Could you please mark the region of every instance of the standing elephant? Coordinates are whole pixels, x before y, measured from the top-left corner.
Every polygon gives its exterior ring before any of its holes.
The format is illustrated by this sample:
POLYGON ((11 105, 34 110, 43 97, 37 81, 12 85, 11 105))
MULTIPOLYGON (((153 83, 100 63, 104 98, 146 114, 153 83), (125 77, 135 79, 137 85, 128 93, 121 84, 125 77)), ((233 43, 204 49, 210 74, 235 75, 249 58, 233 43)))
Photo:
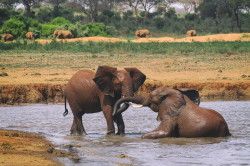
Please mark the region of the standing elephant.
MULTIPOLYGON (((65 110, 64 115, 67 115, 68 111, 66 108, 66 97, 68 101, 74 116, 73 123, 71 129, 71 135, 81 135, 86 134, 82 121, 82 116, 86 113, 94 113, 98 112, 103 111, 107 124, 107 134, 115 133, 115 129, 112 116, 113 106, 117 100, 123 96, 127 97, 132 96, 145 81, 146 77, 141 71, 136 68, 123 68, 126 70, 117 70, 117 68, 106 66, 99 66, 96 73, 90 70, 85 69, 81 70, 74 74, 67 84, 65 90, 65 110)), ((122 116, 120 113, 114 120, 117 124, 118 130, 118 134, 124 134, 125 130, 125 127, 122 116)), ((122 109, 127 109, 129 105, 125 103, 122 109)))
POLYGON ((34 37, 33 32, 27 32, 26 35, 26 39, 34 39, 34 37))
POLYGON ((70 31, 66 30, 55 30, 53 34, 53 37, 54 39, 58 37, 59 38, 61 39, 72 38, 72 33, 70 31))
POLYGON ((8 41, 12 41, 13 39, 13 35, 11 34, 2 34, 2 39, 4 42, 8 41))
POLYGON ((137 30, 135 33, 135 35, 136 39, 142 37, 146 37, 146 36, 151 34, 149 30, 145 29, 143 30, 137 30))
POLYGON ((191 37, 192 36, 196 36, 197 34, 196 30, 188 30, 186 34, 188 34, 186 35, 191 37))
POLYGON ((159 113, 157 119, 161 121, 160 125, 154 130, 150 132, 143 134, 141 138, 147 138, 151 139, 155 138, 172 137, 220 137, 229 136, 230 134, 227 123, 221 115, 217 112, 211 109, 204 108, 200 107, 192 101, 199 97, 198 93, 191 92, 193 90, 185 91, 170 88, 163 86, 156 89, 149 94, 144 96, 126 97, 121 99, 117 101, 114 107, 114 116, 119 115, 123 110, 117 110, 117 108, 121 103, 126 102, 131 102, 139 104, 142 104, 142 106, 147 106, 154 111, 159 113))

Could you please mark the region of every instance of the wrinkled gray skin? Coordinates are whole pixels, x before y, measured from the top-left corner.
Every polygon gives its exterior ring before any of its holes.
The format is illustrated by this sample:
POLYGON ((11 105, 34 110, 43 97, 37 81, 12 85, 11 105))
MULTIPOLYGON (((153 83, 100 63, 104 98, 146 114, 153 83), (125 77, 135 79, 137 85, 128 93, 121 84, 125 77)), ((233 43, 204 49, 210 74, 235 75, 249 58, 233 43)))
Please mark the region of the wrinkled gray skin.
POLYGON ((150 132, 143 134, 141 138, 147 138, 151 139, 155 138, 172 137, 220 137, 229 136, 230 134, 227 124, 223 117, 217 112, 211 109, 203 108, 198 106, 199 100, 199 94, 194 92, 196 90, 181 90, 169 88, 165 86, 163 86, 156 89, 149 94, 144 96, 140 96, 130 97, 123 98, 117 101, 114 107, 113 115, 116 116, 120 114, 123 110, 119 110, 118 107, 121 103, 126 102, 132 102, 138 104, 142 104, 143 106, 147 106, 154 111, 159 113, 157 119, 161 121, 160 125, 154 130, 150 132))
MULTIPOLYGON (((90 70, 81 70, 74 74, 67 84, 65 90, 65 109, 64 116, 67 115, 68 111, 66 108, 66 97, 68 101, 74 116, 73 123, 71 129, 71 135, 81 135, 86 134, 82 121, 82 116, 87 113, 94 113, 98 112, 103 111, 107 124, 107 134, 115 133, 115 129, 112 114, 113 106, 117 100, 123 96, 127 97, 132 96, 145 81, 146 77, 141 71, 136 68, 125 68, 125 70, 117 70, 117 68, 106 66, 99 66, 96 73, 90 70)), ((119 115, 114 118, 114 120, 117 124, 118 130, 117 134, 125 134, 125 127, 122 115, 119 115)), ((126 104, 120 109, 125 110, 128 108, 128 104, 126 104)), ((90 121, 85 123, 91 123, 90 121)))

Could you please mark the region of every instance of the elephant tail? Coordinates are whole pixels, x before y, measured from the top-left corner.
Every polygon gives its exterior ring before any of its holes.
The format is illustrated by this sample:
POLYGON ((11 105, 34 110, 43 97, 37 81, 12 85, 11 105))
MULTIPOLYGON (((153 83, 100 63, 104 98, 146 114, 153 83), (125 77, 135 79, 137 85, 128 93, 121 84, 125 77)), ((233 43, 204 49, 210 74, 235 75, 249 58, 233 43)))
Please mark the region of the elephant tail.
POLYGON ((66 94, 65 97, 65 112, 63 114, 64 118, 68 113, 68 110, 66 106, 66 100, 67 102, 66 98, 66 94))

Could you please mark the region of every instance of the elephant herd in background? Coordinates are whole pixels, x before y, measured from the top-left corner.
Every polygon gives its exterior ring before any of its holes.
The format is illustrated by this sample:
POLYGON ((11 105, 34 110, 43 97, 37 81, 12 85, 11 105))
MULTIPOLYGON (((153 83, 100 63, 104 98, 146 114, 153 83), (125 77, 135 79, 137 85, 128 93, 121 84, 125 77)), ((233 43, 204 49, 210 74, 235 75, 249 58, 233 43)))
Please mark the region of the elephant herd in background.
MULTIPOLYGON (((62 39, 68 39, 72 38, 72 34, 71 31, 65 30, 55 30, 53 33, 53 39, 59 38, 62 39)), ((7 41, 13 41, 14 38, 12 34, 2 34, 2 41, 6 42, 7 41)), ((25 36, 26 39, 30 39, 32 40, 38 37, 40 35, 37 35, 33 32, 27 32, 25 36)))
MULTIPOLYGON (((69 39, 73 37, 71 36, 73 36, 71 31, 65 30, 55 30, 53 34, 53 39, 59 38, 62 39, 69 39)), ((137 30, 135 33, 135 35, 136 39, 141 38, 147 37, 147 36, 151 35, 151 33, 150 31, 146 29, 141 29, 143 30, 137 30)), ((4 42, 8 41, 12 41, 14 38, 12 34, 2 34, 2 39, 4 42)), ((27 32, 25 36, 27 40, 28 39, 32 39, 31 40, 36 38, 37 36, 33 33, 35 32, 27 32)), ((194 30, 188 30, 186 34, 188 35, 186 36, 196 36, 197 34, 198 33, 194 30)))
POLYGON ((139 96, 134 96, 135 92, 139 89, 146 79, 146 75, 137 68, 124 68, 124 70, 119 70, 116 68, 108 66, 99 66, 96 72, 84 69, 79 71, 71 77, 65 88, 65 108, 64 117, 69 113, 66 107, 66 100, 68 100, 71 109, 74 116, 71 131, 71 135, 82 135, 86 134, 82 121, 82 115, 90 113, 94 113, 102 111, 107 123, 107 134, 114 134, 115 132, 114 121, 116 124, 118 130, 116 134, 121 135, 125 135, 125 125, 123 120, 122 113, 133 103, 139 104, 144 107, 148 107, 154 112, 158 113, 157 120, 160 120, 160 125, 153 131, 143 134, 141 138, 155 139, 153 138, 176 137, 223 137, 231 135, 226 122, 222 115, 211 109, 203 108, 199 106, 200 100, 199 93, 193 89, 175 89, 164 86, 157 88, 147 95, 139 96))

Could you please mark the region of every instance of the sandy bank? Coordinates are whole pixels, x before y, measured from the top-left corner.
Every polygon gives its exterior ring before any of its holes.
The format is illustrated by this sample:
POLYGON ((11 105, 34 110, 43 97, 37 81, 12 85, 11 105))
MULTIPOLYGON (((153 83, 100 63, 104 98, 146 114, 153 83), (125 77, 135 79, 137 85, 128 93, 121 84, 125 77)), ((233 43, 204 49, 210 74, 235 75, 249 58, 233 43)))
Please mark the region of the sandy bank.
POLYGON ((64 165, 55 160, 55 157, 66 157, 73 158, 77 157, 76 155, 65 151, 57 150, 56 151, 55 146, 41 136, 37 134, 11 130, 6 130, 0 129, 0 165, 7 166, 22 166, 26 165, 41 166, 55 166, 64 165))

